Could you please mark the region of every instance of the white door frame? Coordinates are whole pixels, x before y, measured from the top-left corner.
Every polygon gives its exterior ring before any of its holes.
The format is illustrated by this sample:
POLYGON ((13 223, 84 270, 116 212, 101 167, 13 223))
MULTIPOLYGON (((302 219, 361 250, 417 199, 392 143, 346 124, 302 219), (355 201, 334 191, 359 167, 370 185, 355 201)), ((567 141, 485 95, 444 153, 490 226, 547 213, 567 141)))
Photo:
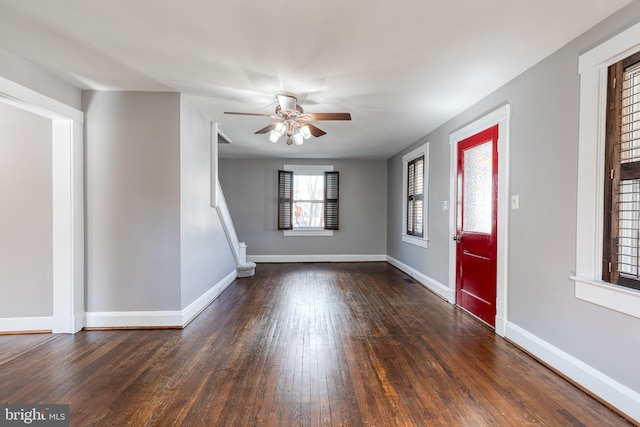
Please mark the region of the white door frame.
MULTIPOLYGON (((496 110, 450 134, 449 138, 450 148, 450 187, 449 234, 452 238, 456 233, 457 173, 457 146, 459 142, 497 124, 498 128, 498 181, 497 268, 497 291, 495 329, 496 333, 501 336, 506 335, 508 301, 507 297, 508 285, 508 246, 509 194, 509 137, 510 105, 506 104, 496 110)), ((449 302, 455 305, 456 283, 456 243, 450 238, 449 243, 449 302)))
MULTIPOLYGON (((53 333, 75 333, 82 329, 84 322, 84 228, 83 125, 84 117, 83 112, 0 76, 0 101, 48 118, 52 120, 52 189, 53 207, 52 211, 53 235, 52 253, 53 257, 53 315, 50 322, 43 329, 51 329, 53 333)), ((15 326, 17 330, 23 330, 18 321, 15 326)))

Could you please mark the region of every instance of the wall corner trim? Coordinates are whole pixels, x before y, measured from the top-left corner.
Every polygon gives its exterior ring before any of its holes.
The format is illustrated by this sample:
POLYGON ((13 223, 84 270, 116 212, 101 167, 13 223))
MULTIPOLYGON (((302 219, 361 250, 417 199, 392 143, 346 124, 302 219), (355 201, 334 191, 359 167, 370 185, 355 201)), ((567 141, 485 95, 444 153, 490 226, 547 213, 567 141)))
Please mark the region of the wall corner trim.
POLYGON ((508 323, 506 329, 506 338, 518 345, 580 385, 636 421, 640 422, 640 394, 576 358, 513 323, 508 323))

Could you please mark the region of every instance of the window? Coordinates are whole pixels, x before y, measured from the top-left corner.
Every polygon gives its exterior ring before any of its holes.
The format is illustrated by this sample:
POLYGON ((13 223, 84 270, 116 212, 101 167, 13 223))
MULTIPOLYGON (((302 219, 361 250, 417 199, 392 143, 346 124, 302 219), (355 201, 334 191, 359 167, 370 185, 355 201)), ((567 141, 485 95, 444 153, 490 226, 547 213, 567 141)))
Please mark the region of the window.
POLYGON ((339 173, 333 170, 333 166, 309 166, 285 165, 284 170, 279 171, 278 188, 278 229, 285 230, 285 235, 332 235, 332 230, 339 230, 339 173))
POLYGON ((403 156, 403 216, 402 239, 405 242, 423 247, 428 247, 427 228, 427 209, 428 143, 426 143, 403 156))
POLYGON ((407 225, 406 234, 418 237, 423 237, 423 216, 424 194, 424 155, 423 155, 408 162, 407 192, 407 214, 406 223, 407 225))
MULTIPOLYGON (((605 250, 607 239, 605 227, 612 220, 606 220, 604 215, 605 193, 613 189, 605 190, 606 151, 606 110, 608 67, 640 51, 640 24, 636 24, 626 30, 581 55, 579 59, 580 87, 580 109, 578 163, 577 226, 576 241, 576 265, 575 274, 570 277, 575 282, 575 297, 579 299, 635 317, 640 318, 640 290, 611 283, 608 279, 608 262, 605 250)), ((612 272, 616 268, 612 263, 612 272)))
POLYGON ((640 289, 640 108, 640 54, 635 54, 611 65, 608 70, 607 93, 604 201, 603 254, 603 280, 615 284, 640 289))

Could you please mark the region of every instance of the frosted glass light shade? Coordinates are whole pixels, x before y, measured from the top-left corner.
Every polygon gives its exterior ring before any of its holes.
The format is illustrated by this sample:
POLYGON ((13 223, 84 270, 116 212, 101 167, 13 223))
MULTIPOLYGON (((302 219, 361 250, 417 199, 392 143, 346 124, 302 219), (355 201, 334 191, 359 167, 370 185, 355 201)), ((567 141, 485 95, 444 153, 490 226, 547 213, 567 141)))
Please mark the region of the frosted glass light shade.
POLYGON ((305 125, 300 128, 300 131, 305 140, 311 137, 310 129, 309 129, 308 125, 305 125))
POLYGON ((280 123, 277 123, 274 129, 275 132, 280 136, 286 132, 287 128, 282 122, 278 122, 280 123))

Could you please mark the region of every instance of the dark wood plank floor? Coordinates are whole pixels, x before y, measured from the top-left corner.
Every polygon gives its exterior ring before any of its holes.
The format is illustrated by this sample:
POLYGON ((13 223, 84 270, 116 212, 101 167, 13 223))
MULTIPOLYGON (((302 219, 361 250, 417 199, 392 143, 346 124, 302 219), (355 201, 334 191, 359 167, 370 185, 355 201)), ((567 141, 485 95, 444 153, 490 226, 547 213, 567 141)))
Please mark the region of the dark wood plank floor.
POLYGON ((255 277, 239 279, 184 330, 116 331, 86 331, 73 335, 0 336, 0 403, 70 403, 72 426, 96 425, 279 426, 315 425, 376 426, 621 426, 629 423, 498 336, 481 323, 435 296, 417 283, 406 283, 407 276, 385 263, 358 263, 350 264, 321 264, 259 265, 255 277))

